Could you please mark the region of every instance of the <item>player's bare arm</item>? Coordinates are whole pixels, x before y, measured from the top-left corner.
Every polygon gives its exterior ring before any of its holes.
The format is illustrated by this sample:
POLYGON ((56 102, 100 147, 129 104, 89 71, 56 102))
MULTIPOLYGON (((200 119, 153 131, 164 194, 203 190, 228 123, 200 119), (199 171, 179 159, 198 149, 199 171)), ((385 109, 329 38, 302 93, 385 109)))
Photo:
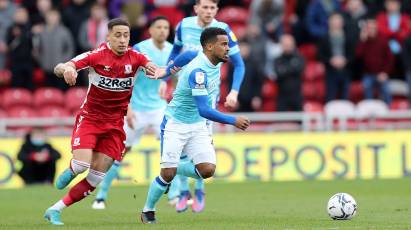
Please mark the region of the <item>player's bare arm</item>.
POLYGON ((65 82, 69 85, 71 86, 75 85, 78 73, 77 75, 77 72, 74 63, 70 62, 65 62, 67 63, 60 63, 54 68, 54 72, 58 78, 64 78, 65 82))

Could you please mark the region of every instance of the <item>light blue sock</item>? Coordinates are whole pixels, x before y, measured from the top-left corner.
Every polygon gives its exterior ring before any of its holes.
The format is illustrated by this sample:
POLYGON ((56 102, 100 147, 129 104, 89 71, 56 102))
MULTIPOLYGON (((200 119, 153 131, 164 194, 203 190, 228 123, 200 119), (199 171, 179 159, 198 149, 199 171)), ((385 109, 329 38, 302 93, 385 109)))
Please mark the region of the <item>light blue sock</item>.
POLYGON ((179 175, 176 175, 171 183, 168 194, 168 199, 171 200, 175 198, 180 195, 180 182, 179 175))
POLYGON ((155 211, 155 206, 156 204, 159 200, 166 190, 169 183, 165 182, 161 177, 162 176, 157 176, 153 181, 150 186, 148 191, 147 198, 143 211, 144 212, 151 211, 155 211))
POLYGON ((107 172, 103 180, 100 185, 99 190, 96 196, 96 199, 99 200, 106 200, 107 198, 108 192, 111 186, 112 182, 118 175, 119 170, 121 165, 121 162, 117 161, 114 161, 113 165, 111 167, 107 172))
POLYGON ((202 179, 197 179, 195 185, 195 190, 202 190, 203 192, 204 188, 204 180, 202 179))
POLYGON ((180 161, 180 162, 177 169, 177 174, 180 175, 190 177, 196 179, 201 179, 201 177, 196 168, 194 164, 190 161, 180 161))
POLYGON ((189 185, 188 177, 184 176, 179 176, 180 182, 180 191, 188 191, 190 190, 189 185))

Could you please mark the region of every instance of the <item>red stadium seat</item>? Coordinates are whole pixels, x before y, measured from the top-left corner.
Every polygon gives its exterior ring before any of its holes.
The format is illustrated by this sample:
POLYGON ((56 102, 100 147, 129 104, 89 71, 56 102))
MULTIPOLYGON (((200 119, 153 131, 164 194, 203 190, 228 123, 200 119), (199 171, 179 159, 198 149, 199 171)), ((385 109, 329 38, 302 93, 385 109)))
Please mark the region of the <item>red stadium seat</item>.
POLYGON ((24 106, 15 106, 7 111, 8 117, 13 118, 30 118, 37 117, 37 112, 30 107, 24 106))
POLYGON ((321 102, 313 101, 308 101, 304 103, 304 112, 308 112, 308 113, 313 112, 315 112, 313 113, 318 112, 322 113, 324 111, 323 104, 319 103, 321 102))
POLYGON ((230 25, 235 24, 241 24, 245 25, 247 22, 249 18, 249 11, 241 7, 229 6, 230 7, 225 7, 220 10, 219 11, 216 17, 217 19, 226 23, 230 25))
POLYGON ((56 88, 46 87, 45 88, 41 88, 36 90, 34 94, 34 105, 38 108, 40 108, 44 106, 52 106, 50 105, 58 106, 62 106, 64 103, 64 95, 62 91, 56 88))
POLYGON ((265 112, 275 112, 277 108, 276 104, 276 100, 275 98, 267 99, 269 98, 265 99, 264 98, 262 105, 262 111, 265 112))
POLYGON ((31 106, 32 104, 32 95, 30 91, 26 89, 22 88, 11 88, 13 89, 8 89, 4 91, 3 96, 3 107, 6 109, 17 106, 31 106))
POLYGON ((349 95, 349 99, 355 103, 356 103, 362 100, 364 96, 364 91, 363 86, 361 81, 353 81, 350 86, 349 95))
POLYGON ((410 108, 410 104, 408 99, 393 99, 393 100, 390 106, 390 109, 394 111, 404 111, 409 109, 410 108))
POLYGON ((182 11, 175 7, 171 7, 163 6, 164 7, 159 7, 153 10, 150 14, 150 18, 153 18, 157 16, 166 16, 168 19, 171 25, 171 28, 175 28, 180 21, 184 18, 184 14, 182 11))
POLYGON ((80 107, 83 103, 86 97, 87 93, 87 88, 83 87, 75 87, 68 89, 65 95, 65 103, 66 109, 72 113, 74 113, 78 111, 80 107))
POLYGON ((304 76, 303 74, 304 81, 310 81, 323 80, 325 76, 325 69, 324 65, 320 62, 316 61, 308 61, 304 70, 304 76))
POLYGON ((306 60, 307 61, 313 61, 317 59, 317 48, 315 44, 308 43, 301 45, 298 49, 301 54, 306 60))
POLYGON ((47 106, 42 108, 41 108, 38 113, 40 117, 61 118, 62 117, 70 117, 70 113, 64 107, 52 106, 47 106))
POLYGON ((5 111, 1 110, 0 111, 0 118, 6 118, 7 117, 7 113, 5 111))
POLYGON ((262 90, 262 94, 263 98, 270 99, 275 99, 277 97, 278 93, 278 88, 277 84, 273 81, 269 80, 266 80, 263 84, 262 90))
POLYGON ((302 88, 303 96, 304 100, 313 100, 317 101, 322 102, 324 101, 325 93, 325 86, 323 81, 318 81, 320 82, 304 82, 302 86, 302 88))

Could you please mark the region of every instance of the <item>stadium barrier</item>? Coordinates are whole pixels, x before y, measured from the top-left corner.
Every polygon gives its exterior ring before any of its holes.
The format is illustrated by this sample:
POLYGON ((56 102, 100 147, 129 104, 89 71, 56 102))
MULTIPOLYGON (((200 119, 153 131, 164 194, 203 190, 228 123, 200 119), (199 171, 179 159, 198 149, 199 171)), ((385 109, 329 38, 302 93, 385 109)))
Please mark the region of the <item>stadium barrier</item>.
MULTIPOLYGON (((411 177, 411 131, 398 131, 394 132, 378 131, 348 131, 350 132, 286 133, 236 133, 216 134, 213 139, 217 152, 217 169, 215 177, 209 181, 217 180, 235 182, 247 180, 278 181, 305 180, 361 179, 411 177)), ((141 144, 137 146, 125 157, 119 180, 114 183, 127 184, 147 184, 159 171, 159 143, 153 135, 143 137, 141 144)), ((0 188, 17 188, 23 186, 22 180, 14 173, 21 166, 15 159, 22 142, 21 138, 1 138, 0 143, 0 188)), ((62 159, 58 161, 57 174, 66 168, 70 158, 70 137, 54 137, 50 139, 52 145, 62 153, 62 159)))

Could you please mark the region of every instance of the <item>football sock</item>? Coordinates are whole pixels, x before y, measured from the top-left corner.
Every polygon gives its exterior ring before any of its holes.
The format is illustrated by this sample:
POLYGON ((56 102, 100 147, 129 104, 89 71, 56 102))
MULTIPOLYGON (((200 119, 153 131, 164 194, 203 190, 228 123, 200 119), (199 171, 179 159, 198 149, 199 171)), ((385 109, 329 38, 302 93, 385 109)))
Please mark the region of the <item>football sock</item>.
POLYGON ((155 211, 155 206, 156 204, 159 200, 166 190, 169 183, 164 180, 161 176, 157 176, 152 182, 148 191, 146 202, 144 207, 143 212, 151 211, 155 211))
POLYGON ((114 161, 114 162, 111 168, 107 171, 106 175, 103 180, 99 187, 99 190, 96 196, 96 199, 99 200, 105 200, 107 199, 108 191, 111 185, 113 180, 117 177, 121 164, 119 161, 114 161))
POLYGON ((183 191, 188 191, 190 190, 189 185, 188 177, 184 176, 179 176, 180 182, 180 189, 181 193, 183 191))
POLYGON ((197 179, 195 183, 195 189, 198 190, 204 190, 204 180, 202 179, 197 179))
POLYGON ((77 175, 83 173, 85 171, 90 168, 90 164, 86 162, 81 161, 73 159, 70 162, 70 169, 74 175, 77 175))
POLYGON ((180 162, 177 169, 177 174, 184 176, 191 177, 196 179, 200 179, 201 178, 200 174, 193 163, 190 161, 180 161, 180 162))
POLYGON ((167 196, 168 194, 168 199, 170 200, 176 197, 180 194, 180 182, 179 175, 176 175, 172 181, 170 185, 170 186, 167 196))
POLYGON ((90 169, 90 170, 86 178, 85 178, 74 186, 69 191, 66 195, 62 200, 67 207, 81 200, 93 192, 95 188, 103 179, 105 175, 105 173, 100 172, 90 169))

